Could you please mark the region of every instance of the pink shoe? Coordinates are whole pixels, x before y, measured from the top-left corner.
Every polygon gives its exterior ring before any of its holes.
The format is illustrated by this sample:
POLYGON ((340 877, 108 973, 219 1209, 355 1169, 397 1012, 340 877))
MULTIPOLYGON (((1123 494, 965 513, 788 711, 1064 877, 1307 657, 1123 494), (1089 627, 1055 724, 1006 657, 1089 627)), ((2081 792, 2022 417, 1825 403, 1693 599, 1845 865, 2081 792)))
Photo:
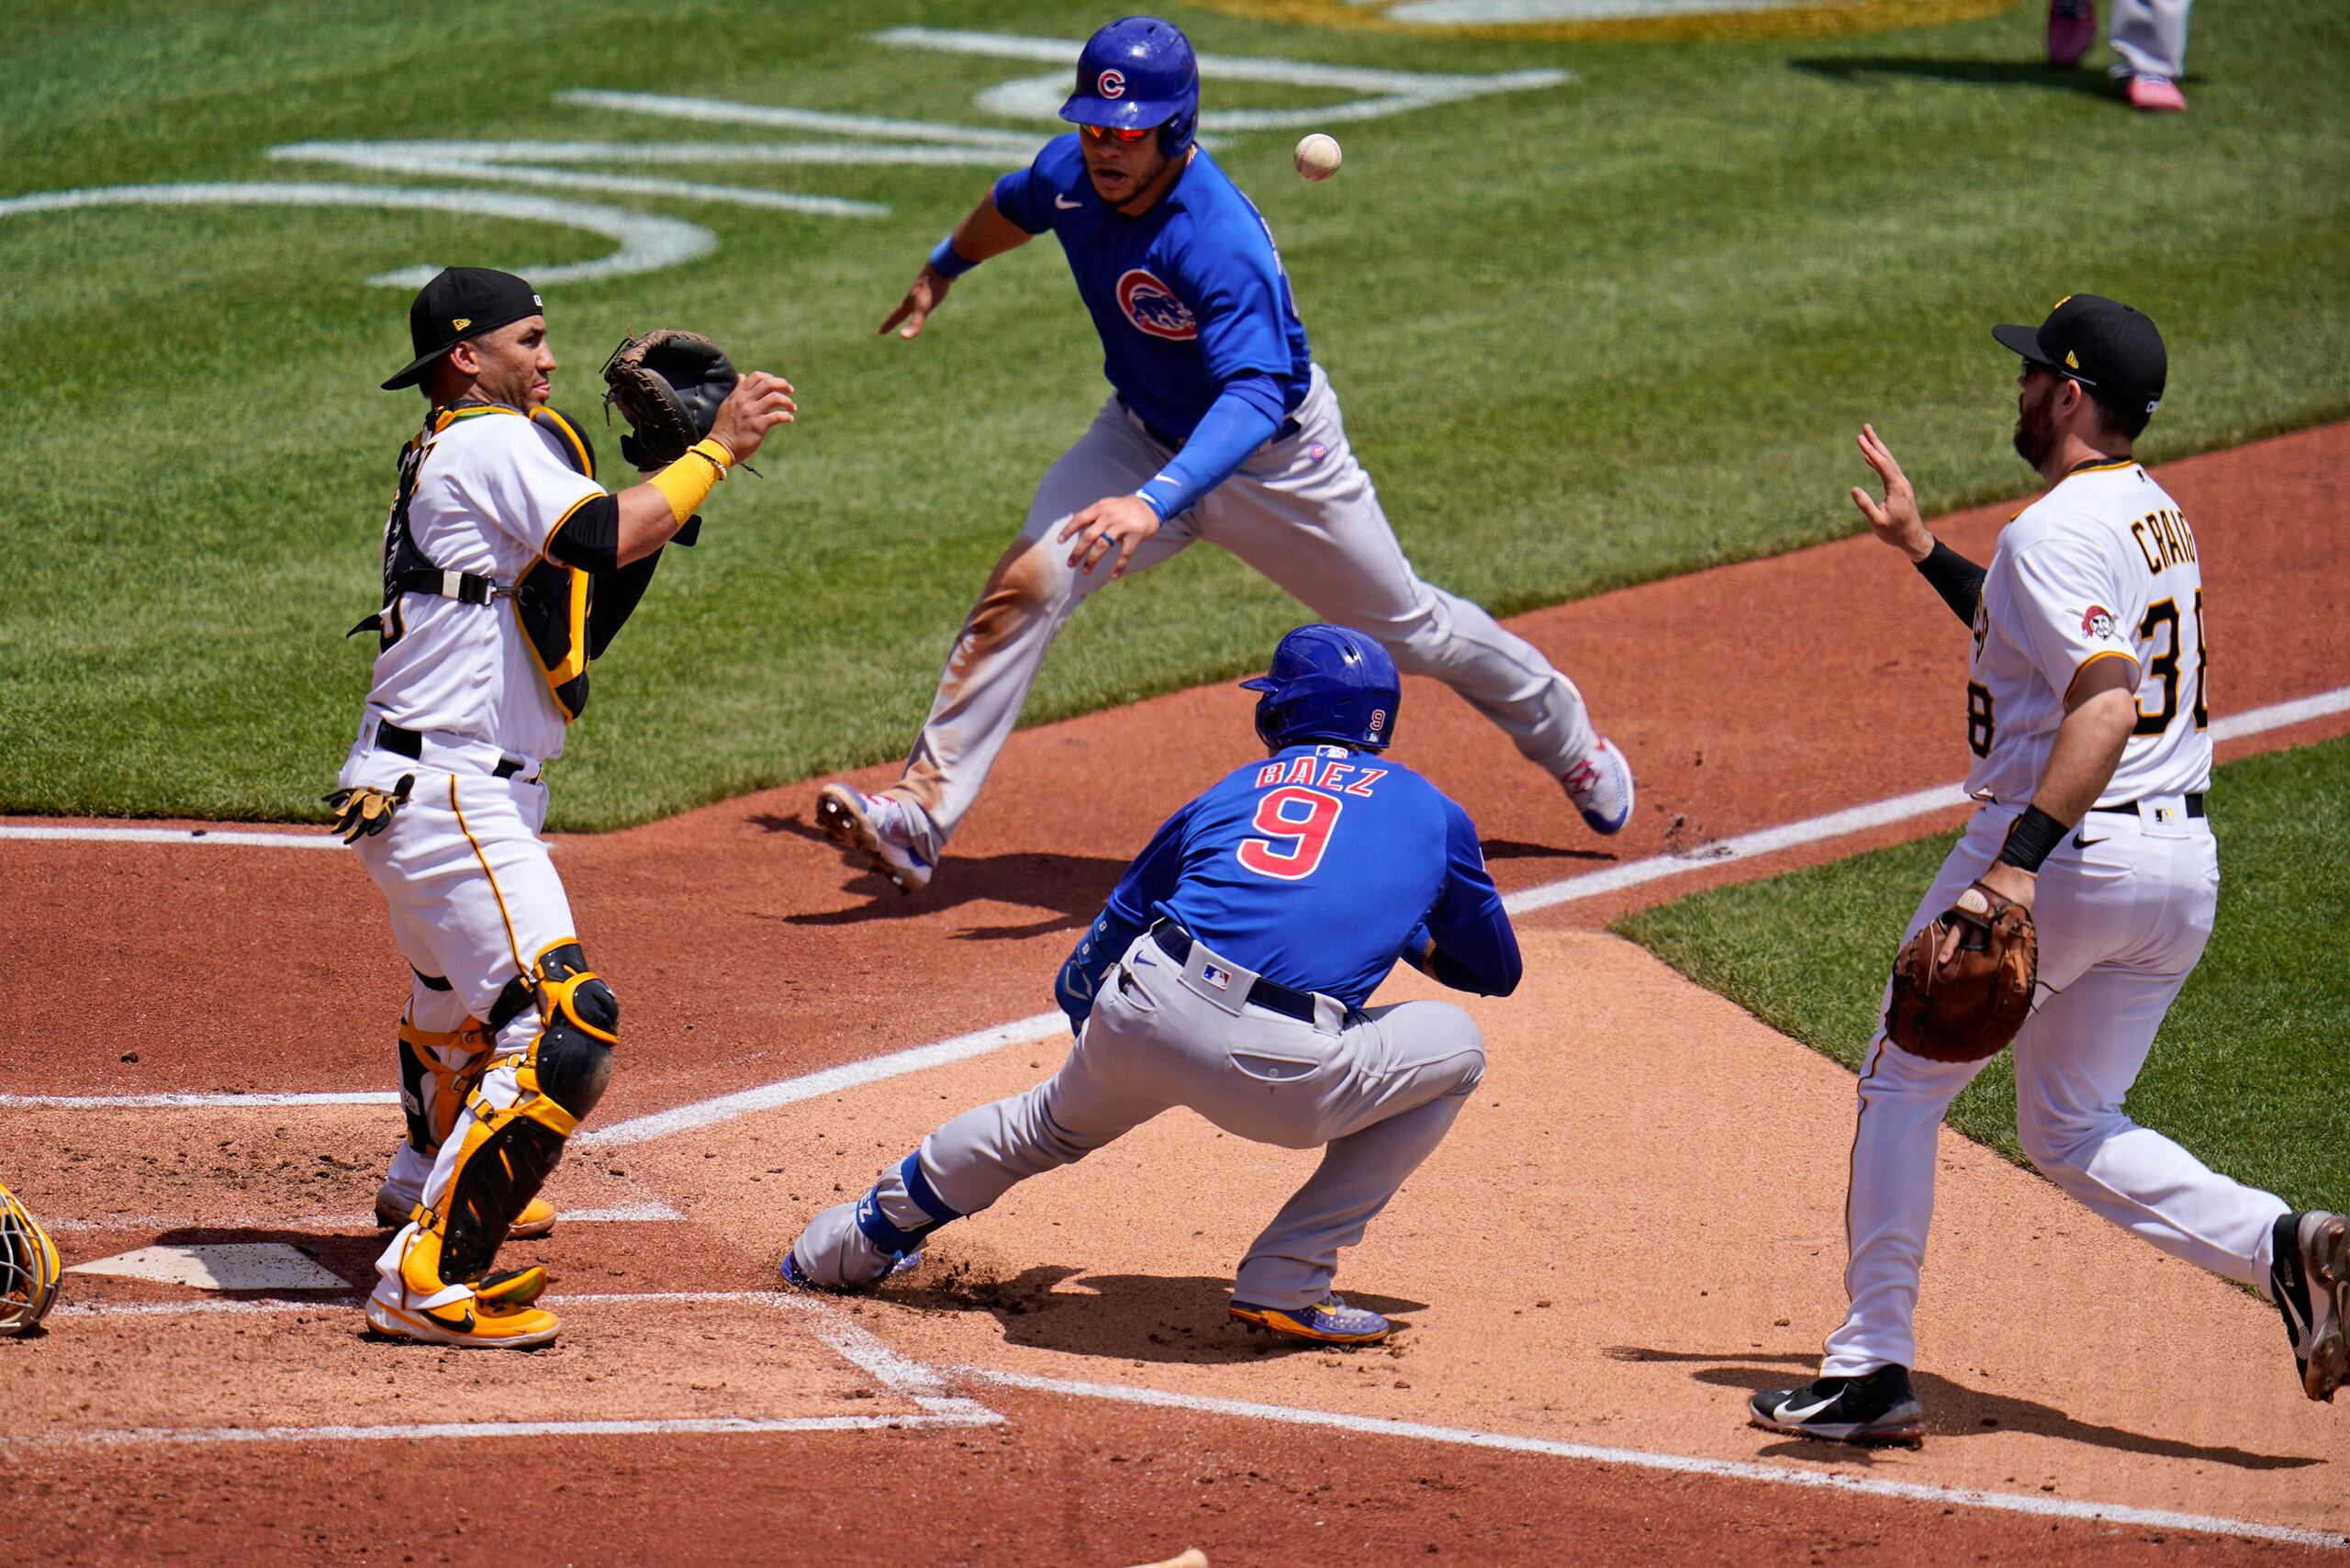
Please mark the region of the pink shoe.
POLYGON ((2183 95, 2174 80, 2163 75, 2141 73, 2131 76, 2127 91, 2128 100, 2132 106, 2142 111, 2162 113, 2184 113, 2188 106, 2183 95))
POLYGON ((2069 69, 2078 64, 2097 40, 2097 17, 2093 0, 2052 0, 2048 9, 2045 38, 2047 60, 2051 65, 2069 69))

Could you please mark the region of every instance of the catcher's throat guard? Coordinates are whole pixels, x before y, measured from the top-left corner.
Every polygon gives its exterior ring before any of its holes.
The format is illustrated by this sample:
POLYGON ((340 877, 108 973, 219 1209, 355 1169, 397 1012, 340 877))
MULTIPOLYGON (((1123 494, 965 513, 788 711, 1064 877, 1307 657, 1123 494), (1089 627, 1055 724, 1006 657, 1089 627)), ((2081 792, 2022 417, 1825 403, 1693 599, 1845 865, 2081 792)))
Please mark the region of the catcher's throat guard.
POLYGON ((62 1277, 61 1258, 48 1234, 5 1185, 0 1185, 0 1335, 22 1335, 37 1327, 55 1302, 62 1277))
POLYGON ((2008 1046, 2030 1014, 2037 987, 2037 935, 2029 910, 1976 881, 1962 892, 1950 909, 1929 923, 1906 944, 1895 962, 1885 1022, 1886 1038, 1915 1056, 1940 1061, 1970 1062, 1986 1059, 2008 1046), (1948 965, 1936 962, 1942 944, 1954 928, 1959 943, 1948 965))

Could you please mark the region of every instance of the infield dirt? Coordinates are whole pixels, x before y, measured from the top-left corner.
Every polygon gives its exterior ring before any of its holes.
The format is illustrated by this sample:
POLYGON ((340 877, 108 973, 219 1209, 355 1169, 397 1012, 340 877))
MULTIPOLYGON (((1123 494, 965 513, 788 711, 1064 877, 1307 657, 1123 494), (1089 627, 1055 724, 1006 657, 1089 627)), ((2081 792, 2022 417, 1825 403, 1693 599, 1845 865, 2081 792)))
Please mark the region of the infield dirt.
MULTIPOLYGON (((1512 622, 1574 676, 1640 773, 1641 811, 1621 839, 1590 839, 1551 785, 1449 694, 1413 682, 1396 750, 1469 806, 1505 890, 1659 853, 1690 856, 1690 873, 1529 918, 1528 987, 1475 1009, 1492 1043, 1487 1092, 1342 1268, 1341 1286, 1414 1322, 1393 1354, 1290 1353, 1236 1334, 1221 1314, 1225 1271, 1303 1166, 1175 1114, 941 1236, 929 1262, 853 1320, 923 1361, 1721 1459, 2350 1529, 2350 1425, 2299 1398, 2267 1306, 2108 1229, 2034 1178, 1951 1136, 1921 1318, 1933 1435, 1923 1450, 1866 1456, 1773 1439, 1741 1425, 1749 1389, 1804 1377, 1838 1308, 1850 1076, 1590 926, 1637 902, 1946 825, 1955 812, 1734 865, 1706 860, 1709 840, 1949 781, 1961 770, 1963 633, 1913 572, 1859 539, 1543 611, 1512 622)), ((586 1558, 639 1556, 679 1529, 722 1557, 823 1537, 826 1561, 1139 1561, 1199 1539, 1222 1563, 1330 1554, 1385 1562, 1427 1544, 1476 1562, 1795 1552, 2126 1560, 2154 1550, 2146 1530, 2018 1518, 1252 1422, 1206 1410, 1140 1411, 956 1379, 1009 1423, 977 1430, 532 1439, 588 1518, 559 1549, 586 1558)), ((487 1360, 364 1341, 348 1308, 175 1315, 189 1292, 75 1277, 47 1336, 4 1349, 28 1399, 6 1422, 12 1493, 50 1500, 28 1542, 75 1555, 237 1556, 258 1513, 288 1551, 470 1557, 510 1549, 494 1454, 438 1440, 221 1445, 72 1437, 139 1428, 723 1413, 748 1417, 898 1408, 790 1314, 755 1303, 584 1304, 553 1355, 487 1360), (429 1470, 446 1506, 426 1521, 393 1478, 429 1470), (461 1506, 451 1463, 480 1467, 479 1502, 461 1506)), ((1248 694, 1216 688, 1021 734, 930 892, 908 901, 814 838, 811 782, 609 836, 558 841, 584 942, 624 1001, 622 1065, 599 1121, 613 1121, 1038 1013, 1055 964, 1152 826, 1248 752, 1248 694)), ((334 852, 8 840, 0 848, 12 919, 0 974, 0 1094, 388 1089, 391 1027, 407 984, 365 878, 334 852)), ((684 1218, 562 1226, 543 1253, 565 1293, 760 1291, 796 1226, 950 1113, 1050 1070, 1049 1040, 625 1148, 579 1150, 551 1193, 568 1208, 666 1204, 684 1218)), ((93 1111, 0 1103, 7 1174, 77 1262, 169 1238, 290 1238, 358 1286, 374 1244, 360 1218, 397 1126, 389 1106, 93 1111)), ((2336 608, 2348 427, 2333 427, 2163 469, 2203 539, 2219 714, 2350 685, 2350 634, 2336 608)), ((1936 527, 1979 557, 2004 513, 1986 510, 1936 527)), ((2222 750, 2289 745, 2350 729, 2340 714, 2222 750)), ((2287 1547, 2198 1539, 2197 1550, 2266 1557, 2287 1547)))

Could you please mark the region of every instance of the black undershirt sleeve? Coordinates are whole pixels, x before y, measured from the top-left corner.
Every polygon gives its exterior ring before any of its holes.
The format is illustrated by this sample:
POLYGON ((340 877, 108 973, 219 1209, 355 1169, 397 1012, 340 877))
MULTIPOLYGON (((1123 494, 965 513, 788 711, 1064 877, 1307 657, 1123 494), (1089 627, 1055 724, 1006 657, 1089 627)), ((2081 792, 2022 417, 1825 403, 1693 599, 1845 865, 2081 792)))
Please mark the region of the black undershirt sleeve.
POLYGON ((610 494, 594 497, 574 510, 548 543, 547 555, 557 562, 597 575, 610 573, 618 568, 617 553, 619 530, 618 499, 610 494))
POLYGON ((595 576, 587 622, 587 652, 591 660, 601 657, 640 601, 653 577, 663 552, 658 549, 634 562, 595 576))
POLYGON ((1986 573, 1986 568, 1962 556, 1937 539, 1929 555, 1915 566, 1963 622, 1971 627, 1986 573))

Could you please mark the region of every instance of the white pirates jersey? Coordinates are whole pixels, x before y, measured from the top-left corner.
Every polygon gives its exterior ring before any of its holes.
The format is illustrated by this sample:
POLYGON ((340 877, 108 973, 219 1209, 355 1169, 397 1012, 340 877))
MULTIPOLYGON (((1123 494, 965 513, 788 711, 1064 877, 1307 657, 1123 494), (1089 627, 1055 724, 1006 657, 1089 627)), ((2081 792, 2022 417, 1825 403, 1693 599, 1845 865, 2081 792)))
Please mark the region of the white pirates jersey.
MULTIPOLYGON (((606 491, 562 456, 560 431, 504 406, 485 405, 439 411, 419 440, 424 445, 407 513, 409 533, 424 558, 445 572, 475 574, 509 589, 579 507, 606 491)), ((415 592, 401 594, 387 610, 390 642, 375 659, 368 706, 411 730, 451 732, 487 742, 514 756, 546 760, 561 753, 566 724, 509 600, 501 595, 484 606, 415 592)))
POLYGON ((1998 538, 1975 610, 1968 700, 1968 741, 1975 758, 1964 785, 1976 797, 2020 803, 2031 801, 2045 768, 2073 683, 2087 666, 2098 659, 2125 659, 2132 666, 2140 719, 2098 804, 2200 791, 2208 786, 2212 762, 2206 689, 2204 604, 2196 541, 2176 501, 2133 460, 2078 468, 2017 516, 1998 538))

